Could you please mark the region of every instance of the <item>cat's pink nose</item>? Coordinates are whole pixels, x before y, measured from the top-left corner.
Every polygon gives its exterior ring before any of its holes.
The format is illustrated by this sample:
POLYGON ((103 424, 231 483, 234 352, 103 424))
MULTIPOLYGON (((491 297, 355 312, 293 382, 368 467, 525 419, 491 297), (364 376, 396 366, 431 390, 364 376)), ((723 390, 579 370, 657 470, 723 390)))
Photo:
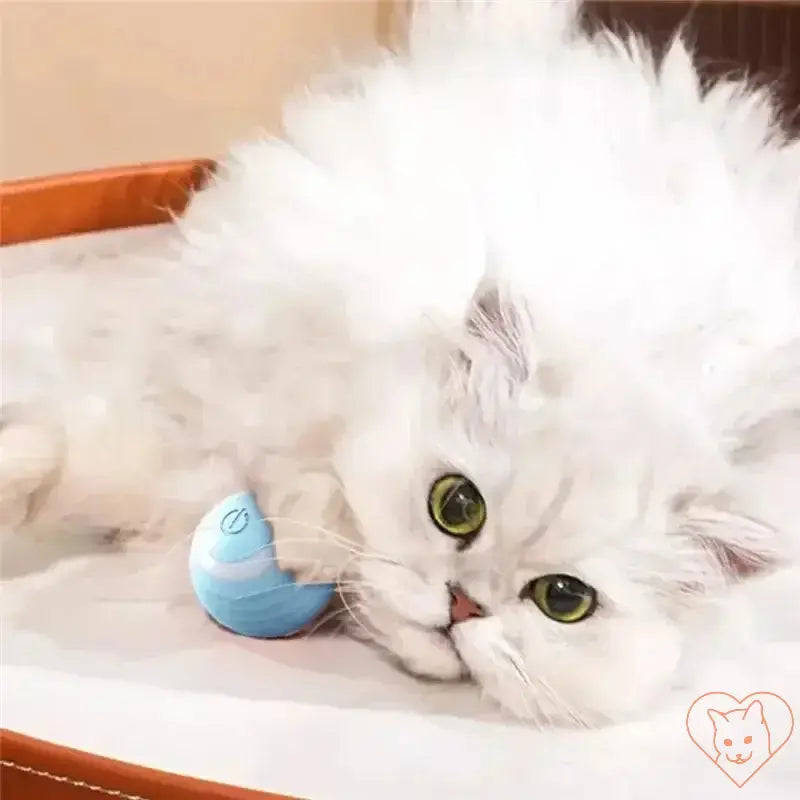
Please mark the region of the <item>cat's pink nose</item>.
POLYGON ((472 618, 477 618, 486 616, 486 612, 475 600, 465 593, 461 587, 456 584, 450 584, 449 588, 450 594, 450 617, 451 625, 460 623, 472 618))

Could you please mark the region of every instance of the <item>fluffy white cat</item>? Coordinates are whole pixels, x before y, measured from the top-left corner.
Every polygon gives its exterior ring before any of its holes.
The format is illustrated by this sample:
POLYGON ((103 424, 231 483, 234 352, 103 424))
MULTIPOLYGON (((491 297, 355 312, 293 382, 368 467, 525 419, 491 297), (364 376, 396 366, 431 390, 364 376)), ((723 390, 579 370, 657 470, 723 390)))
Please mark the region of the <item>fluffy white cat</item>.
POLYGON ((279 557, 304 578, 341 576, 351 590, 356 626, 415 673, 448 680, 468 675, 512 713, 539 723, 599 724, 643 711, 668 687, 695 609, 725 597, 737 581, 779 566, 792 556, 800 512, 800 144, 782 136, 769 95, 732 81, 703 87, 684 44, 676 40, 659 64, 640 40, 582 33, 573 2, 474 1, 417 10, 407 51, 323 78, 287 107, 283 140, 251 141, 233 149, 178 223, 181 239, 172 252, 131 269, 43 266, 41 271, 4 276, 3 415, 0 437, 0 516, 8 526, 33 529, 124 528, 175 541, 226 493, 250 486, 276 523, 279 557))

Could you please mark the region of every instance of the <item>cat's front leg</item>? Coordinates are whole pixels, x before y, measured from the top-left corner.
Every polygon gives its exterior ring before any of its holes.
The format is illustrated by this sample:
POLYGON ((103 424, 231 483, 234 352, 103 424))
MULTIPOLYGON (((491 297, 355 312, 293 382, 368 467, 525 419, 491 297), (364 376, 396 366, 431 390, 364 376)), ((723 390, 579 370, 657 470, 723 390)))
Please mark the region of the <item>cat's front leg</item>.
POLYGON ((298 582, 338 582, 361 553, 359 537, 348 506, 333 475, 326 470, 308 466, 300 468, 284 466, 270 473, 283 476, 278 480, 254 480, 253 484, 258 506, 272 527, 279 567, 292 573, 298 582))

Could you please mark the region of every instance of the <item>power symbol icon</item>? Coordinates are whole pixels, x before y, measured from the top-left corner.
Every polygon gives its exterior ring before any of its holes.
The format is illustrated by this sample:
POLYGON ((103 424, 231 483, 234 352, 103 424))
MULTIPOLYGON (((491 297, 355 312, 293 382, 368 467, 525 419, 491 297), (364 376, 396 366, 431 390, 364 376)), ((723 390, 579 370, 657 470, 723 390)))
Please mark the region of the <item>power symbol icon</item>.
POLYGON ((220 522, 220 529, 222 533, 232 535, 241 533, 247 526, 249 522, 249 516, 248 511, 244 508, 240 508, 229 511, 220 522))

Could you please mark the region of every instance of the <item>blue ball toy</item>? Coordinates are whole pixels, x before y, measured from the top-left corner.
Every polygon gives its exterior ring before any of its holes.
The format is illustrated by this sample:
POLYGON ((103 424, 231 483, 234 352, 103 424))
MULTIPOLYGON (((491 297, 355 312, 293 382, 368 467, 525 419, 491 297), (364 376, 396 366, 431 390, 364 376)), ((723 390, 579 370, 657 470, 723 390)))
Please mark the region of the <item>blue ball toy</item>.
POLYGON ((281 570, 277 561, 272 527, 264 518, 251 493, 243 492, 228 497, 207 513, 194 532, 189 560, 191 582, 198 600, 209 615, 222 626, 235 633, 257 638, 281 638, 297 633, 318 617, 330 602, 335 591, 335 585, 330 583, 298 584, 291 573, 281 570))

